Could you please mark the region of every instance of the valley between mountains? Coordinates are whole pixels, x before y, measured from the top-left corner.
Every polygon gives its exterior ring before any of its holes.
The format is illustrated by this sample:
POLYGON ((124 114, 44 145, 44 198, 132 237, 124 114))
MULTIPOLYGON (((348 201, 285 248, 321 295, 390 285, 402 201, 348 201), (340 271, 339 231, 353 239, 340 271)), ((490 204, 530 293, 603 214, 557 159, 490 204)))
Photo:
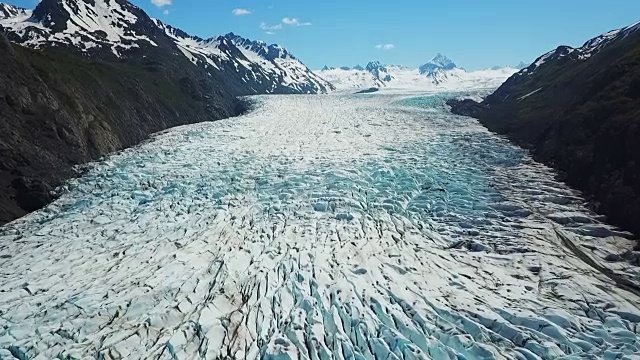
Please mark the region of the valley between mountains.
POLYGON ((583 206, 581 195, 553 179, 553 171, 531 160, 525 152, 483 129, 474 119, 450 115, 443 101, 450 96, 405 97, 400 95, 352 96, 290 96, 255 97, 255 109, 242 117, 179 127, 158 135, 149 142, 95 163, 85 175, 65 185, 65 195, 48 207, 4 226, 0 234, 2 272, 0 316, 0 356, 10 359, 73 358, 127 359, 544 359, 564 356, 633 359, 639 350, 640 292, 637 283, 639 266, 631 264, 633 242, 583 206))
POLYGON ((83 359, 270 359, 274 360, 527 359, 640 359, 640 247, 634 238, 638 233, 638 86, 640 27, 637 23, 593 38, 578 48, 561 46, 529 64, 468 71, 440 53, 417 68, 379 63, 312 70, 283 46, 245 38, 233 33, 204 39, 153 18, 126 0, 41 0, 33 10, 0 3, 0 299, 0 360, 83 359))

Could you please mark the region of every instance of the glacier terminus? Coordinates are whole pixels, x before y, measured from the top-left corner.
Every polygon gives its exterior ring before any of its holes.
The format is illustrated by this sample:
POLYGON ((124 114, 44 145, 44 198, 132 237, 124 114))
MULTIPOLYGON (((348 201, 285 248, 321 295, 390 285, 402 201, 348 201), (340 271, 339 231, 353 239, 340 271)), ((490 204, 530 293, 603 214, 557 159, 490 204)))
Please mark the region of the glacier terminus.
POLYGON ((90 164, 82 176, 67 183, 59 200, 0 229, 0 359, 319 359, 639 359, 640 345, 640 255, 632 250, 634 242, 587 208, 581 195, 555 179, 552 170, 532 160, 526 152, 480 126, 476 120, 450 114, 445 99, 469 94, 286 95, 251 96, 252 110, 240 117, 179 127, 155 135, 150 141, 90 164))

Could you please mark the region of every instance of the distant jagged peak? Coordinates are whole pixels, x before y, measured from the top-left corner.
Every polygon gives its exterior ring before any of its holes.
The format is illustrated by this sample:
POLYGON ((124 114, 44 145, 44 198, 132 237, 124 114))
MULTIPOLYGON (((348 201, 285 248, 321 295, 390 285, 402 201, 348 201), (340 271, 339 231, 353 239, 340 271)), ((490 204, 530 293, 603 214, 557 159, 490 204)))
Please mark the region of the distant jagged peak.
POLYGON ((523 61, 520 62, 520 63, 513 67, 516 69, 523 69, 529 66, 531 64, 526 63, 523 61))
POLYGON ((266 59, 271 61, 278 58, 283 59, 296 59, 287 49, 277 44, 267 44, 266 42, 258 40, 251 40, 230 32, 222 37, 230 41, 235 45, 255 52, 266 59))
POLYGON ((452 60, 446 56, 440 53, 438 53, 428 62, 423 65, 419 68, 421 74, 432 74, 438 71, 444 71, 451 70, 457 68, 456 64, 452 60))
POLYGON ((436 64, 447 70, 451 69, 456 67, 456 65, 451 59, 444 55, 440 53, 438 53, 428 62, 435 64, 436 64))
POLYGON ((0 19, 12 18, 17 16, 24 15, 28 14, 29 10, 16 6, 4 3, 0 3, 0 19))
POLYGON ((373 72, 378 70, 382 71, 386 71, 386 67, 379 61, 371 61, 366 65, 365 69, 370 72, 373 72))
POLYGON ((380 61, 375 60, 377 61, 372 61, 368 62, 365 68, 368 69, 372 68, 376 68, 380 66, 381 65, 380 61))

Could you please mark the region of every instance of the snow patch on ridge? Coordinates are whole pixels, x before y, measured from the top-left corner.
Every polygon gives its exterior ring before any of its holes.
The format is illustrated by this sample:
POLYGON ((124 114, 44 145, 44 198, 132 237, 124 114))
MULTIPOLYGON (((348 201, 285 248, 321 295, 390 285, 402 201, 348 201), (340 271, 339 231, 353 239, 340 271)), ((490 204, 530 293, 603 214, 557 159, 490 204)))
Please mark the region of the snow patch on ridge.
POLYGON ((140 11, 137 7, 127 2, 123 5, 117 0, 95 0, 91 2, 66 0, 57 0, 57 4, 60 14, 56 14, 56 18, 52 19, 52 13, 48 12, 46 5, 51 6, 52 0, 47 4, 40 4, 36 11, 25 11, 22 15, 0 19, 0 26, 17 35, 21 38, 21 44, 37 48, 47 44, 69 45, 77 47, 86 51, 89 47, 84 47, 85 43, 101 44, 110 48, 117 57, 124 50, 139 46, 141 41, 153 46, 157 46, 154 41, 147 36, 135 31, 134 25, 140 19, 130 10, 134 9, 140 11))
POLYGON ((294 57, 285 49, 277 45, 268 45, 262 42, 249 40, 231 33, 226 35, 208 39, 202 39, 189 35, 154 18, 155 23, 169 36, 173 39, 180 50, 191 61, 197 65, 211 66, 216 69, 234 69, 245 68, 250 78, 245 80, 259 83, 272 84, 271 88, 267 89, 267 93, 276 92, 281 92, 283 87, 296 92, 307 92, 318 93, 327 92, 333 89, 332 85, 312 72, 301 62, 294 57))

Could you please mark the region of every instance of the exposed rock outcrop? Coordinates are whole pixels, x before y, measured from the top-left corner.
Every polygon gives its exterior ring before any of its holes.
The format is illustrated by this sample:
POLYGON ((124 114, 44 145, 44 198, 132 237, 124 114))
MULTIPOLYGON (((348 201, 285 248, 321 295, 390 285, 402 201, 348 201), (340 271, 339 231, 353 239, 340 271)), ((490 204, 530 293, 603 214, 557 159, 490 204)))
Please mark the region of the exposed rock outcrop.
POLYGON ((562 179, 590 196, 594 209, 608 216, 611 222, 640 235, 640 23, 626 28, 610 32, 588 41, 580 49, 563 46, 540 57, 531 65, 513 76, 479 105, 469 100, 449 102, 455 112, 476 117, 490 130, 507 136, 515 142, 529 148, 536 159, 557 169, 562 179))

